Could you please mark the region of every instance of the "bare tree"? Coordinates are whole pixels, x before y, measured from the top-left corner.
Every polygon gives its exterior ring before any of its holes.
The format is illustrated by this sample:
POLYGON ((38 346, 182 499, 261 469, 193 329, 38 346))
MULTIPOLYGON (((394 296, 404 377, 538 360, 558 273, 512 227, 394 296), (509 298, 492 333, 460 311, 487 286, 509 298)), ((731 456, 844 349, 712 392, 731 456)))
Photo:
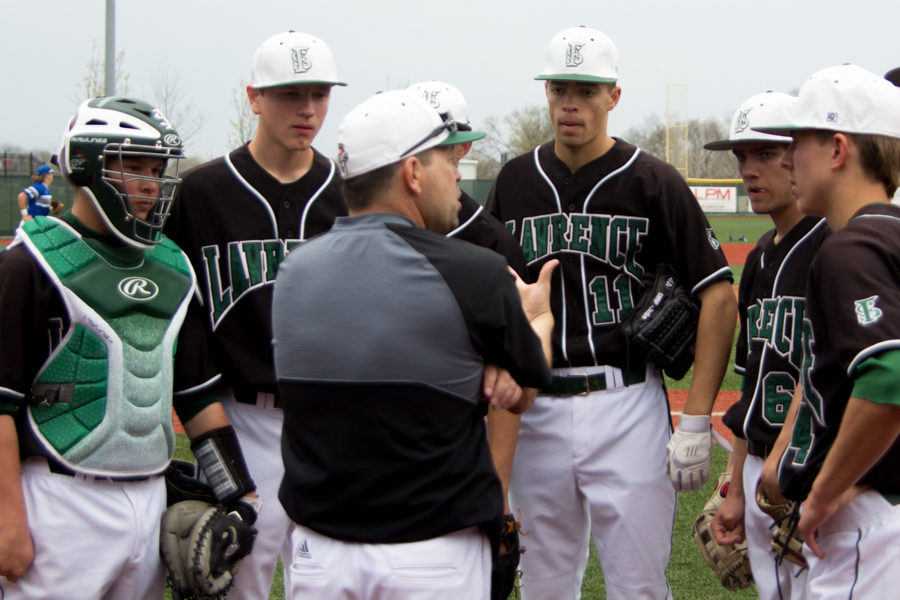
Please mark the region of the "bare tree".
POLYGON ((248 142, 254 138, 256 132, 257 120, 249 104, 246 91, 247 82, 242 78, 233 92, 232 99, 232 105, 234 112, 234 117, 229 120, 232 129, 228 139, 229 147, 238 147, 248 142))
MULTIPOLYGON (((689 119, 687 132, 688 176, 699 178, 736 178, 735 164, 730 152, 715 152, 706 150, 702 147, 706 142, 727 138, 727 123, 708 117, 707 119, 689 119)), ((664 160, 666 156, 666 126, 660 117, 654 114, 646 118, 643 123, 628 130, 625 135, 626 140, 638 146, 643 150, 664 160)))
POLYGON ((185 97, 181 83, 180 76, 169 68, 167 60, 162 65, 157 72, 152 83, 154 104, 167 118, 174 126, 189 149, 189 143, 201 129, 205 118, 196 108, 192 101, 185 97))
POLYGON ((502 122, 496 117, 488 117, 483 128, 488 135, 474 146, 470 157, 479 161, 478 179, 493 179, 501 167, 508 159, 532 150, 537 146, 553 139, 553 129, 545 105, 532 105, 517 109, 503 118, 502 122))
MULTIPOLYGON (((105 95, 104 83, 105 73, 105 59, 97 54, 96 40, 91 41, 91 57, 86 66, 86 72, 81 81, 75 85, 76 90, 72 98, 77 105, 87 99, 105 95)), ((115 87, 117 95, 128 95, 128 74, 123 70, 124 56, 124 50, 120 50, 116 56, 115 75, 116 83, 115 87)))

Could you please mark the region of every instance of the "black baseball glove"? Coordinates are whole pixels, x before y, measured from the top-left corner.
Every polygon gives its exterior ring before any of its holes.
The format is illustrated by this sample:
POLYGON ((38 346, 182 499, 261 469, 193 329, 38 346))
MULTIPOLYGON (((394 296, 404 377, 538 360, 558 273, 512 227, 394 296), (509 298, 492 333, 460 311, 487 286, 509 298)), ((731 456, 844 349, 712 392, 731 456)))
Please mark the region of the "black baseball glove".
POLYGON ((256 519, 256 509, 245 502, 235 501, 226 506, 218 504, 209 486, 192 477, 193 464, 174 460, 166 474, 168 508, 162 517, 160 536, 160 553, 168 572, 174 600, 222 600, 227 596, 243 558, 251 552, 257 529, 252 527, 256 519))
POLYGON ((674 270, 668 264, 660 264, 655 274, 646 274, 643 283, 645 290, 634 309, 622 322, 623 333, 629 345, 634 345, 644 350, 651 361, 666 372, 672 379, 681 379, 687 372, 693 362, 697 326, 699 318, 699 305, 686 289, 678 283, 674 270))
POLYGON ((493 556, 491 579, 491 600, 506 600, 516 586, 516 579, 519 573, 518 568, 520 556, 526 549, 519 544, 520 523, 511 513, 499 517, 491 523, 484 525, 482 528, 490 540, 493 556))

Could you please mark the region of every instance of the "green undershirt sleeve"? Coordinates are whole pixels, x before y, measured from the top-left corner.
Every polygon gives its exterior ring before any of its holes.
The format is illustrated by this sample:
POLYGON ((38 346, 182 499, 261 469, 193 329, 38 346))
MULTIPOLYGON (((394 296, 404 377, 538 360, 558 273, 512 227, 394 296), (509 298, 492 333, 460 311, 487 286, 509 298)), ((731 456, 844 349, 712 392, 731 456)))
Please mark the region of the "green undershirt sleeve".
POLYGON ((871 357, 862 362, 856 369, 853 386, 852 396, 865 399, 880 404, 900 405, 900 395, 896 394, 900 386, 900 350, 890 350, 871 357))

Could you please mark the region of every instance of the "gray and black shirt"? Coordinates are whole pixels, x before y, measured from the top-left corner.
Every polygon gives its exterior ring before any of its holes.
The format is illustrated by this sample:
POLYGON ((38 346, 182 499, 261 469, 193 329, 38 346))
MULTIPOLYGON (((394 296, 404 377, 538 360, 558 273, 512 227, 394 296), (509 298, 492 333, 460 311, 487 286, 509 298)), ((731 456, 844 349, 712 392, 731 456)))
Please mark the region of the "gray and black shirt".
POLYGON ((283 262, 275 285, 273 317, 275 371, 285 415, 282 448, 286 471, 278 496, 292 520, 332 538, 370 543, 398 543, 427 539, 492 520, 502 512, 502 494, 486 439, 481 391, 484 363, 504 366, 521 386, 543 387, 551 378, 538 338, 531 328, 503 258, 488 250, 426 231, 400 215, 375 213, 338 219, 331 231, 294 250, 283 262))

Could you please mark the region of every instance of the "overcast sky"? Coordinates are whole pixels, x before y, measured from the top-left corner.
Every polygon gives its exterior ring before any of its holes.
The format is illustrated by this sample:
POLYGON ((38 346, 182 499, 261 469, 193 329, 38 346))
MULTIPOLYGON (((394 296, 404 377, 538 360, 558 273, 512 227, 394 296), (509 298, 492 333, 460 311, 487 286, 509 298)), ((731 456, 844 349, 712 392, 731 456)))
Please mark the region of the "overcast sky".
MULTIPOLYGON (((323 39, 334 52, 340 77, 351 85, 333 90, 328 118, 314 145, 327 156, 335 156, 337 124, 351 108, 375 92, 427 79, 438 79, 457 85, 466 96, 475 128, 489 116, 501 117, 517 108, 544 102, 542 83, 532 79, 541 70, 547 42, 558 30, 578 24, 597 28, 611 37, 619 48, 622 100, 611 116, 610 132, 619 136, 654 113, 664 118, 668 84, 686 84, 688 117, 728 119, 742 99, 764 90, 793 91, 816 69, 852 61, 880 75, 900 64, 900 2, 893 0, 847 2, 834 0, 758 0, 749 3, 724 0, 571 0, 567 2, 471 0, 444 2, 401 0, 308 2, 283 0, 118 0, 116 46, 123 51, 130 95, 152 100, 154 79, 166 65, 180 79, 185 95, 204 116, 204 125, 187 148, 189 155, 206 158, 227 152, 233 96, 240 80, 249 78, 251 57, 259 43, 271 34, 290 29, 312 33, 323 39)), ((36 149, 56 150, 62 129, 77 105, 75 97, 96 43, 95 58, 104 55, 105 0, 3 0, 0 9, 0 44, 5 85, 0 100, 0 147, 13 144, 36 149)), ((676 87, 678 106, 684 108, 684 87, 676 87)))

